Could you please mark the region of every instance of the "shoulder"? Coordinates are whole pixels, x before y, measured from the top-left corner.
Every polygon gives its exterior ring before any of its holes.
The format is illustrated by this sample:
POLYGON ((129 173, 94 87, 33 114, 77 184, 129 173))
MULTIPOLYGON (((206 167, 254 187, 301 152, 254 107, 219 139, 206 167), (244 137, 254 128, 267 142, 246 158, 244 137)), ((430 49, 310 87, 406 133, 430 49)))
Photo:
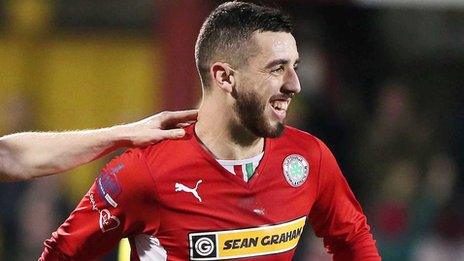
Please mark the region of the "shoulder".
POLYGON ((121 154, 115 157, 109 162, 105 166, 102 171, 100 176, 106 176, 111 175, 119 177, 117 178, 127 184, 138 183, 143 183, 151 180, 153 175, 152 171, 154 170, 153 166, 160 166, 166 164, 166 154, 176 158, 175 156, 179 150, 183 150, 185 140, 171 140, 167 139, 149 146, 129 148, 121 154))
POLYGON ((316 148, 320 147, 323 142, 318 138, 312 134, 308 132, 287 125, 284 130, 284 132, 282 136, 277 139, 279 139, 283 142, 299 144, 307 147, 308 146, 312 148, 316 148))
POLYGON ((195 152, 192 139, 196 139, 190 134, 186 134, 184 138, 172 140, 168 139, 162 141, 144 148, 138 149, 138 150, 149 164, 158 163, 166 163, 166 161, 175 161, 188 155, 192 155, 195 152))
POLYGON ((178 172, 179 168, 185 168, 194 167, 204 162, 204 157, 199 148, 201 145, 196 142, 196 138, 188 133, 184 138, 172 140, 167 139, 144 148, 136 148, 129 150, 125 153, 133 160, 139 162, 139 164, 143 166, 145 172, 149 174, 154 182, 162 182, 166 178, 170 178, 172 174, 178 172))
POLYGON ((321 139, 310 133, 296 128, 291 126, 286 126, 284 132, 282 136, 276 139, 280 144, 280 145, 284 145, 288 146, 293 145, 304 148, 312 152, 317 152, 323 157, 333 157, 332 153, 328 146, 321 139))
POLYGON ((160 156, 160 155, 174 153, 180 149, 185 149, 186 141, 188 138, 174 140, 166 139, 151 145, 143 147, 135 147, 129 148, 121 153, 121 154, 113 158, 110 163, 117 164, 117 163, 136 164, 143 162, 145 162, 150 159, 154 159, 160 156))
POLYGON ((310 139, 315 139, 316 137, 308 132, 304 131, 288 125, 286 125, 284 131, 284 135, 286 135, 292 137, 296 137, 310 139))

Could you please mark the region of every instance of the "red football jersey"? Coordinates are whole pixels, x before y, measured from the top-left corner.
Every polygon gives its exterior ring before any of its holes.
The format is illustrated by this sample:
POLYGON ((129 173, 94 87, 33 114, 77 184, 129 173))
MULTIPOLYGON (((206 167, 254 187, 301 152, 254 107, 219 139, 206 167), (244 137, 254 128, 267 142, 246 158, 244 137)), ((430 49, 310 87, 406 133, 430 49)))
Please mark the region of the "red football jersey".
POLYGON ((45 243, 45 248, 40 260, 64 260, 68 259, 87 260, 100 256, 111 250, 124 237, 128 237, 131 244, 131 260, 217 260, 239 258, 246 260, 291 260, 304 226, 311 225, 318 236, 324 238, 324 244, 337 260, 381 260, 361 208, 350 189, 329 149, 318 139, 308 134, 287 126, 281 138, 265 138, 264 155, 251 180, 247 182, 225 170, 203 146, 194 133, 194 127, 190 126, 184 139, 176 140, 167 140, 143 149, 131 149, 113 160, 106 166, 89 191, 71 215, 45 243))

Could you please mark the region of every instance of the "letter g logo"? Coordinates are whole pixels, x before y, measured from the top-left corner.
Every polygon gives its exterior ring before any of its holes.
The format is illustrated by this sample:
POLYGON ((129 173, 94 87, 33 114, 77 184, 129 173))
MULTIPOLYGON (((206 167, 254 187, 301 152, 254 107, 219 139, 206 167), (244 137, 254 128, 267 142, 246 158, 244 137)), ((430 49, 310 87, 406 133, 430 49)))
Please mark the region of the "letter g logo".
POLYGON ((194 235, 190 234, 190 244, 191 260, 208 260, 217 257, 216 248, 216 238, 215 234, 198 234, 194 235))
POLYGON ((195 244, 195 249, 199 255, 200 254, 202 256, 207 256, 211 254, 214 250, 214 244, 212 240, 206 237, 205 237, 198 239, 196 243, 195 244))

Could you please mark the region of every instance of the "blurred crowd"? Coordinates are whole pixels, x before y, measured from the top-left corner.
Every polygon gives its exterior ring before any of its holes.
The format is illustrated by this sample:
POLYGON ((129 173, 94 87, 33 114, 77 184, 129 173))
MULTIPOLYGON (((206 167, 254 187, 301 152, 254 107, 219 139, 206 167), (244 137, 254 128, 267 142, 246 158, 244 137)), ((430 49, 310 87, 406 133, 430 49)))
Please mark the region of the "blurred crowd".
MULTIPOLYGON (((284 7, 293 17, 296 23, 295 35, 297 39, 301 61, 299 75, 303 91, 292 104, 289 123, 320 137, 333 151, 347 180, 364 209, 384 260, 442 261, 464 260, 464 173, 464 93, 463 89, 464 57, 463 47, 464 10, 428 9, 365 8, 348 4, 331 5, 325 4, 308 4, 303 1, 295 1, 284 7), (461 44, 453 42, 460 39, 461 44)), ((78 198, 66 196, 68 184, 63 177, 51 177, 31 182, 0 184, 0 260, 34 260, 40 254, 43 240, 63 221, 74 207, 78 198)), ((47 93, 35 93, 26 88, 12 90, 0 84, 0 135, 21 131, 46 128, 37 114, 37 96, 47 100, 47 93)), ((331 260, 322 247, 322 241, 309 230, 300 243, 295 260, 331 260)), ((100 161, 87 175, 94 176, 105 161, 100 161)), ((3 31, 0 36, 0 46, 7 33, 3 31)), ((186 84, 185 93, 190 92, 191 84, 186 84)), ((115 260, 113 253, 106 260, 115 260)), ((89 186, 90 179, 83 187, 89 186)))
MULTIPOLYGON (((428 29, 416 27, 425 38, 448 37, 443 31, 456 27, 456 13, 450 14, 442 10, 430 10, 364 9, 341 6, 313 5, 309 12, 298 6, 293 10, 298 18, 297 37, 303 62, 299 73, 304 89, 293 119, 294 124, 315 134, 327 142, 337 157, 347 179, 362 205, 370 223, 381 253, 383 260, 464 260, 464 224, 463 151, 463 81, 460 76, 464 71, 457 66, 464 65, 464 56, 450 56, 444 53, 444 49, 455 54, 452 46, 420 51, 412 55, 407 48, 414 39, 406 37, 396 42, 391 34, 405 34, 403 27, 393 27, 400 20, 410 26, 427 15, 443 22, 428 29)), ((300 253, 299 260, 331 260, 324 253, 319 239, 313 238, 300 253)), ((464 14, 463 9, 460 13, 462 26, 464 14)), ((429 23, 425 18, 421 23, 429 23)))

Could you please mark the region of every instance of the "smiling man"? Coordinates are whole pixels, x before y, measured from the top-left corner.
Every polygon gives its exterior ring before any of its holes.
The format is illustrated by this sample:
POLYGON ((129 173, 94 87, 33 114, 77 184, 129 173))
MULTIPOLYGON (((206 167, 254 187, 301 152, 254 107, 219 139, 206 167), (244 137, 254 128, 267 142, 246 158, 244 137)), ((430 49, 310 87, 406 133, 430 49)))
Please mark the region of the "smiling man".
POLYGON ((329 149, 314 136, 285 125, 286 114, 292 98, 301 88, 296 71, 298 63, 298 53, 289 18, 279 10, 241 2, 228 2, 217 7, 206 19, 198 36, 195 56, 203 87, 203 99, 196 124, 186 128, 187 137, 180 140, 167 140, 144 149, 133 149, 116 158, 105 167, 93 186, 71 215, 46 243, 41 260, 55 260, 68 259, 87 260, 100 256, 111 249, 122 237, 129 237, 132 249, 131 256, 133 260, 216 260, 240 258, 247 260, 291 260, 305 226, 312 226, 317 235, 324 238, 325 245, 336 260, 381 260, 361 208, 350 189, 329 149))

